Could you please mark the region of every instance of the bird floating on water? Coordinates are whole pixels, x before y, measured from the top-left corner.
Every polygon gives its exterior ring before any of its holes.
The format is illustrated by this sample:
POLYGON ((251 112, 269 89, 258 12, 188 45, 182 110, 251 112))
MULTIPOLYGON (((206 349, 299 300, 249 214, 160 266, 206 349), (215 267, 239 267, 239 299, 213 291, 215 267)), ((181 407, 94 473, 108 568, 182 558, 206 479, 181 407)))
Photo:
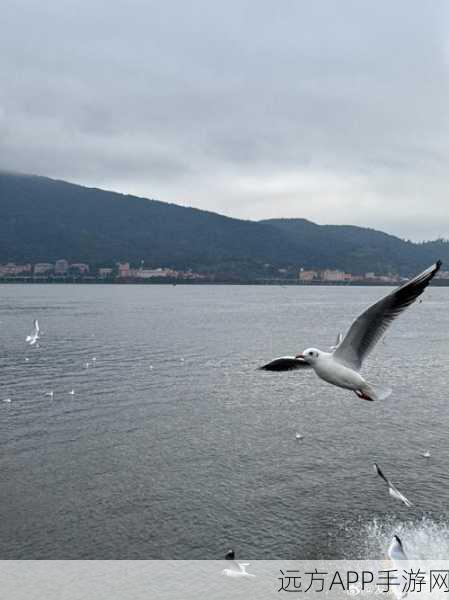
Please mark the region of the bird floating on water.
POLYGON ((225 575, 232 577, 255 577, 255 575, 247 572, 246 567, 250 566, 250 563, 238 563, 235 559, 235 555, 234 550, 230 549, 225 555, 225 559, 229 561, 229 568, 224 569, 222 572, 225 575))
POLYGON ((386 482, 390 496, 404 503, 408 507, 413 506, 411 502, 399 491, 383 473, 379 467, 375 462, 374 465, 374 469, 377 474, 386 482))
POLYGON ((427 450, 423 453, 422 452, 422 457, 426 458, 426 459, 431 457, 431 453, 427 450))
POLYGON ((303 437, 298 431, 295 436, 296 439, 299 440, 303 439, 303 437))
POLYGON ((40 331, 38 321, 36 318, 34 321, 34 328, 33 332, 29 335, 27 336, 25 341, 31 345, 37 344, 36 343, 39 338, 40 340, 40 331))
POLYGON ((318 377, 333 385, 353 391, 359 398, 370 401, 384 399, 390 395, 391 389, 384 386, 375 386, 366 381, 359 373, 364 359, 372 350, 393 320, 415 301, 420 296, 441 267, 441 260, 436 263, 368 308, 354 321, 346 335, 342 340, 339 336, 332 352, 325 352, 315 348, 309 348, 294 356, 286 356, 275 359, 261 367, 262 370, 275 371, 283 371, 306 368, 313 368, 318 377))

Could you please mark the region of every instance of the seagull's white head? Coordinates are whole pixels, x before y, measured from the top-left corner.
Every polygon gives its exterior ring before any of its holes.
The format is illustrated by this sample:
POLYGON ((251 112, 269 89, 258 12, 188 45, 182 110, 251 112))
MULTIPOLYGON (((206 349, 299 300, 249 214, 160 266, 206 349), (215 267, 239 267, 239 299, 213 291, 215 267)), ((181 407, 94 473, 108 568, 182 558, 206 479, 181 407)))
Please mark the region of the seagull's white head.
POLYGON ((321 354, 321 351, 315 348, 308 348, 301 354, 296 355, 296 358, 300 358, 302 359, 309 364, 314 365, 312 364, 316 363, 319 358, 321 354))

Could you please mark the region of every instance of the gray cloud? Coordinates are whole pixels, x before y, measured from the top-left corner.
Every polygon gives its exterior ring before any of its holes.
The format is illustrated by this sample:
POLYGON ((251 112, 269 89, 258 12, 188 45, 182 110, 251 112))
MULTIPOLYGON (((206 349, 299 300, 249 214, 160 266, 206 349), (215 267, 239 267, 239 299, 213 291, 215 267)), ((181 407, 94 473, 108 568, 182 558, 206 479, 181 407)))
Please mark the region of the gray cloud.
POLYGON ((4 168, 37 173, 254 219, 277 216, 303 216, 321 223, 353 223, 380 228, 408 238, 423 239, 449 235, 449 213, 446 209, 449 118, 449 42, 448 11, 443 1, 423 3, 417 0, 379 1, 232 0, 226 3, 201 0, 107 2, 94 0, 88 4, 65 0, 47 2, 6 0, 2 6, 2 35, 0 39, 0 160, 4 168))

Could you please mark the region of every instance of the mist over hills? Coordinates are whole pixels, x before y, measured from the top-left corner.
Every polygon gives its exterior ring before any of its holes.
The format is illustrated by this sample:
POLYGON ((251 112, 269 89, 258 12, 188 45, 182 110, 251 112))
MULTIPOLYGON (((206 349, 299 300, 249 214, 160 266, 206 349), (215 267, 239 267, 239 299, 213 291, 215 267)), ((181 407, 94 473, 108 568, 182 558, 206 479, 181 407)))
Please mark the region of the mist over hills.
POLYGON ((441 240, 422 243, 412 243, 373 229, 352 226, 319 225, 303 219, 274 219, 256 222, 236 219, 197 209, 77 185, 43 177, 2 172, 0 176, 0 262, 53 262, 60 258, 89 263, 93 266, 106 266, 124 261, 156 267, 160 266, 214 273, 239 279, 268 275, 280 268, 336 268, 357 274, 372 271, 382 273, 393 272, 408 275, 426 266, 438 258, 449 264, 449 243, 441 240))

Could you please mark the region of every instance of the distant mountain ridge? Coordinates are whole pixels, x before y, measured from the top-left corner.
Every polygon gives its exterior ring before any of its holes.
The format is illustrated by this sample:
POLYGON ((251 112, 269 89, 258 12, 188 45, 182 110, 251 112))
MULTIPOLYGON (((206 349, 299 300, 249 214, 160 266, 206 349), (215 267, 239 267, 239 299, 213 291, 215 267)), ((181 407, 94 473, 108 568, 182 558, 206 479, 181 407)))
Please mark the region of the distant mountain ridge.
POLYGON ((416 244, 376 230, 354 226, 318 225, 304 219, 274 219, 256 222, 236 219, 197 209, 82 186, 38 176, 7 173, 0 173, 0 262, 53 262, 60 258, 86 262, 94 266, 108 266, 124 260, 138 265, 143 260, 147 266, 162 266, 220 274, 242 279, 268 275, 280 268, 335 268, 354 273, 375 272, 398 272, 406 276, 440 258, 449 265, 449 242, 439 241, 416 244))

